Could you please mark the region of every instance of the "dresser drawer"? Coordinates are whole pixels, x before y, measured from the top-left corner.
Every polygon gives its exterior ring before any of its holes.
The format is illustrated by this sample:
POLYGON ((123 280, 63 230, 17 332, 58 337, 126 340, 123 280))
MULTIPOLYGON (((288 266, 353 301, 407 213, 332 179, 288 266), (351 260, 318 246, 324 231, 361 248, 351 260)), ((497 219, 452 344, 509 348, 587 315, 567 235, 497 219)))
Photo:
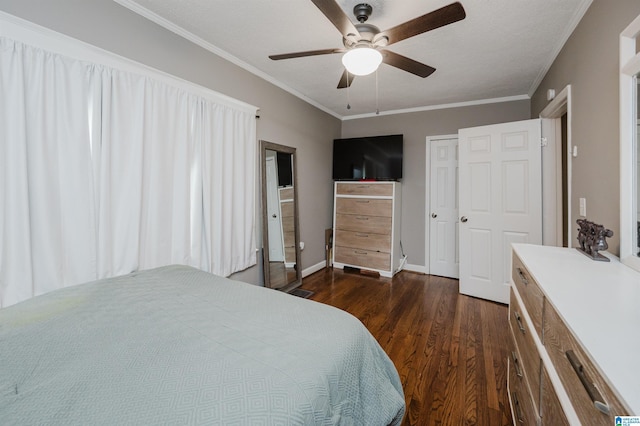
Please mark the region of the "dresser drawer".
POLYGON ((355 195, 378 196, 393 196, 393 183, 383 183, 379 184, 363 183, 337 183, 336 193, 339 195, 355 195))
POLYGON ((280 188, 279 190, 279 194, 280 200, 293 200, 294 196, 294 191, 293 187, 286 187, 284 188, 280 188))
POLYGON ((344 198, 336 197, 336 214, 346 214, 359 215, 392 217, 392 208, 393 202, 389 199, 350 198, 344 198))
POLYGON ((347 264, 350 265, 357 265, 358 267, 383 270, 390 270, 391 266, 391 255, 387 253, 357 249, 347 247, 335 246, 334 262, 347 264))
POLYGON ((536 426, 539 424, 539 417, 535 406, 526 385, 526 382, 518 377, 516 370, 511 359, 509 359, 509 395, 511 403, 512 414, 515 420, 515 425, 536 426))
POLYGON ((286 217, 294 217, 294 203, 291 201, 282 201, 280 205, 281 207, 281 214, 283 218, 286 217))
POLYGON ((296 254, 295 247, 285 247, 285 260, 288 261, 294 262, 296 257, 296 254))
POLYGON ((581 422, 585 425, 615 425, 614 416, 628 415, 628 411, 618 399, 587 355, 551 304, 546 302, 544 310, 544 331, 545 339, 544 344, 564 387, 581 422), (582 373, 577 374, 576 369, 582 373), (604 413, 601 409, 609 412, 604 413))
MULTIPOLYGON (((524 318, 524 313, 515 296, 514 291, 512 287, 509 309, 509 319, 512 335, 514 336, 518 351, 521 356, 521 366, 530 386, 531 394, 535 396, 540 394, 540 377, 541 359, 539 356, 538 351, 533 338, 532 332, 524 318)), ((538 404, 538 398, 536 398, 536 404, 538 404)))
POLYGON ((336 229, 341 229, 356 232, 373 233, 391 235, 391 230, 392 218, 388 216, 373 216, 346 214, 336 214, 336 229))
POLYGON ((282 226, 283 232, 287 232, 294 233, 295 229, 294 225, 295 221, 294 217, 290 217, 284 216, 282 218, 282 226))
POLYGON ((570 425, 564 413, 556 392, 551 383, 551 381, 545 368, 543 366, 542 371, 542 389, 540 414, 541 418, 541 424, 545 426, 561 426, 570 425))
POLYGON ((511 333, 509 344, 508 359, 509 357, 509 378, 510 376, 509 385, 509 391, 516 389, 520 389, 521 394, 526 391, 526 393, 534 402, 534 412, 535 410, 535 405, 539 398, 539 394, 534 396, 530 395, 530 387, 526 380, 520 352, 516 344, 514 335, 511 333))
POLYGON ((542 319, 543 301, 544 297, 542 291, 539 286, 531 276, 522 262, 514 252, 512 255, 512 277, 521 298, 539 337, 542 341, 543 336, 542 331, 542 319))
POLYGON ((335 243, 338 246, 354 248, 358 248, 366 250, 390 253, 391 249, 391 236, 388 234, 381 234, 356 232, 341 230, 336 230, 335 243))

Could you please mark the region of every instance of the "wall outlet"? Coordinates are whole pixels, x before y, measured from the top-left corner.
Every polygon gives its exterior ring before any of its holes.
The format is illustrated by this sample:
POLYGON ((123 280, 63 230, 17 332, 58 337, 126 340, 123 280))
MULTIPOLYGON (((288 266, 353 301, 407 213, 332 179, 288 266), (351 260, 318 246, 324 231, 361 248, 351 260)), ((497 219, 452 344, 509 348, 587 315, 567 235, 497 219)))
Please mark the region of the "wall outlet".
POLYGON ((586 198, 580 198, 579 201, 580 216, 585 217, 586 217, 586 198))
POLYGON ((299 244, 300 246, 300 250, 304 250, 305 244, 304 242, 300 242, 299 244))

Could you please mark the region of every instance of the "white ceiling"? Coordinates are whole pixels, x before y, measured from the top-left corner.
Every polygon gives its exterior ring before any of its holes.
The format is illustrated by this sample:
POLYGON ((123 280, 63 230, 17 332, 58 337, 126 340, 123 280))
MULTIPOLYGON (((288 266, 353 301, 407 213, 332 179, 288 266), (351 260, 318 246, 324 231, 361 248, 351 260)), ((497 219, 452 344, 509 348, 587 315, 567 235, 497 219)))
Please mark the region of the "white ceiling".
MULTIPOLYGON (((503 99, 525 99, 533 93, 556 56, 590 4, 592 0, 460 0, 467 14, 465 20, 392 44, 388 49, 436 68, 436 72, 425 79, 384 64, 378 70, 378 107, 381 114, 406 110, 427 109, 450 104, 471 104, 503 99)), ((269 60, 268 55, 330 48, 342 48, 342 35, 310 0, 114 0, 119 3, 190 39, 336 116, 345 119, 375 114, 376 108, 376 75, 357 77, 349 90, 336 88, 343 69, 340 54, 324 55, 276 61, 269 60)), ((367 0, 373 7, 373 13, 367 22, 385 30, 454 2, 450 0, 367 0)), ((353 7, 363 0, 336 0, 352 21, 357 23, 352 12, 353 7)))

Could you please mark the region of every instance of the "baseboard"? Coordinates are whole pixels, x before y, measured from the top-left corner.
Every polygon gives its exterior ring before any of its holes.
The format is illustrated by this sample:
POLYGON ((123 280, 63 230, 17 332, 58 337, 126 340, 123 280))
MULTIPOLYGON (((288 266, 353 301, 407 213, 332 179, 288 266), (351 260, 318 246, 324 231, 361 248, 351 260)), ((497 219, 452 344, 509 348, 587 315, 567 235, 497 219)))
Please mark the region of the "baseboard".
POLYGON ((302 272, 302 278, 304 278, 312 274, 325 268, 326 267, 326 263, 327 262, 323 261, 304 269, 302 272))
POLYGON ((425 274, 429 274, 426 266, 420 265, 415 265, 406 263, 404 266, 403 270, 419 273, 425 274))
MULTIPOLYGON (((304 269, 302 272, 302 277, 304 278, 312 274, 325 268, 327 262, 323 261, 304 269)), ((416 265, 405 263, 402 269, 407 271, 425 274, 428 274, 427 268, 422 265, 416 265)))

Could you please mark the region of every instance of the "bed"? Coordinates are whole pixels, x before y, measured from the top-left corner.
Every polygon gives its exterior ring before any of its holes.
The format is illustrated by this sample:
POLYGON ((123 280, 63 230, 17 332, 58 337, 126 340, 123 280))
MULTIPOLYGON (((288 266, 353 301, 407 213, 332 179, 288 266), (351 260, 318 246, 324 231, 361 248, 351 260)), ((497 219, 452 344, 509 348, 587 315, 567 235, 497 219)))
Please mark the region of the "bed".
POLYGON ((405 406, 402 388, 394 365, 365 327, 353 316, 336 308, 276 291, 216 276, 190 267, 173 265, 61 289, 0 310, 0 418, 3 425, 195 424, 252 425, 397 425, 402 421, 405 406))

